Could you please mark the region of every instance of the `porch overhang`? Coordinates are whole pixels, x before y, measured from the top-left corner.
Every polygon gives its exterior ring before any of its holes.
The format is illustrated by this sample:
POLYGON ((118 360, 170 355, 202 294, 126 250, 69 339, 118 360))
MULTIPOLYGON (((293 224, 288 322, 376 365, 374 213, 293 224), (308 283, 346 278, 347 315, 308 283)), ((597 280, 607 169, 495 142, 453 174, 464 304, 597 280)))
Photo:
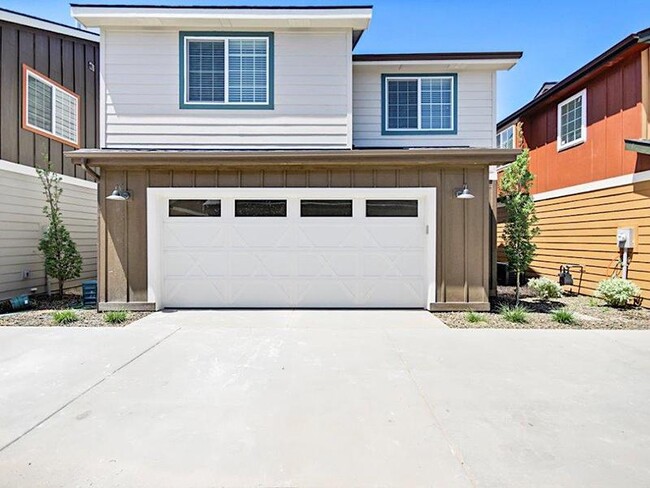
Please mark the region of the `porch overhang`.
POLYGON ((423 148, 421 149, 362 149, 340 150, 239 150, 232 151, 216 150, 166 150, 144 149, 81 149, 67 152, 66 156, 75 164, 89 167, 129 169, 143 168, 152 169, 188 168, 199 169, 258 169, 263 168, 286 169, 299 169, 361 167, 384 167, 391 168, 445 166, 499 165, 512 162, 521 151, 516 149, 468 148, 423 148))

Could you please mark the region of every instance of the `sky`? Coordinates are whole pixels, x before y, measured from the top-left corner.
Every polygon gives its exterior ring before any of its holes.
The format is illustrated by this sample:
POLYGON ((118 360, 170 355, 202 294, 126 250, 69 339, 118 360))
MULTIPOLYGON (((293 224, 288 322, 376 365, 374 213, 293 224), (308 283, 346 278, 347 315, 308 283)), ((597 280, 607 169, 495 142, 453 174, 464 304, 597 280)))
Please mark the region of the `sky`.
MULTIPOLYGON (((513 69, 498 74, 498 120, 502 119, 529 101, 545 81, 559 81, 630 34, 650 27, 650 0, 521 0, 516 2, 493 0, 210 0, 96 0, 94 3, 202 5, 374 5, 373 17, 369 28, 355 49, 355 53, 451 52, 464 51, 524 51, 524 56, 513 69)), ((69 17, 69 2, 64 0, 0 0, 1 7, 59 22, 74 25, 74 20, 69 17)), ((81 0, 76 3, 93 3, 81 0)))

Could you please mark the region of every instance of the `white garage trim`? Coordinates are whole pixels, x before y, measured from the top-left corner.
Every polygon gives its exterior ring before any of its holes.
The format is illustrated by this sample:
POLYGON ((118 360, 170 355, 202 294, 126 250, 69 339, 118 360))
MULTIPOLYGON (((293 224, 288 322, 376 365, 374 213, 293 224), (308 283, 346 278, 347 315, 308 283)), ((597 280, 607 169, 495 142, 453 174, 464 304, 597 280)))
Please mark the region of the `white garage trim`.
MULTIPOLYGON (((170 220, 167 216, 169 199, 282 199, 288 202, 287 218, 298 217, 299 199, 352 199, 354 203, 354 218, 366 217, 361 199, 418 199, 425 234, 426 258, 422 264, 426 285, 421 307, 426 308, 436 301, 436 272, 435 211, 436 189, 432 188, 147 188, 148 268, 148 301, 156 304, 157 309, 164 308, 166 304, 164 276, 165 276, 164 262, 165 222, 170 220)), ((232 202, 222 207, 225 212, 232 212, 232 202)), ((284 217, 269 218, 269 224, 275 219, 284 217)), ((188 221, 196 219, 190 217, 188 221)))

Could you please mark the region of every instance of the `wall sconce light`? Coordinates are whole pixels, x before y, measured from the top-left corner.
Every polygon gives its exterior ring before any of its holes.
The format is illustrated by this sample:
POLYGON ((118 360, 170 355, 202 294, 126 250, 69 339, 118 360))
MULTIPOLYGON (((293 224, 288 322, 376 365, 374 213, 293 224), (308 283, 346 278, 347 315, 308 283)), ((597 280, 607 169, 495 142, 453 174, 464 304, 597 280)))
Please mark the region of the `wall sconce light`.
POLYGON ((123 190, 122 189, 120 185, 117 185, 113 191, 110 195, 106 197, 107 200, 120 201, 125 201, 129 199, 131 195, 129 191, 123 190))
POLYGON ((456 198, 461 199, 471 199, 475 198, 473 194, 471 194, 466 183, 465 183, 461 189, 456 190, 456 198))

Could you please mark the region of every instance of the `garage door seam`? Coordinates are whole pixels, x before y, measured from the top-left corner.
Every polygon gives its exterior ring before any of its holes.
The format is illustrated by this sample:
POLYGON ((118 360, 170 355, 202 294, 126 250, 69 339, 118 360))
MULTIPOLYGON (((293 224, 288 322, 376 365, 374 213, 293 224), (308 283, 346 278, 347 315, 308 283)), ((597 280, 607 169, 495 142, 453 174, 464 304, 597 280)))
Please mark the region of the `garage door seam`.
POLYGON ((453 456, 459 463, 462 469, 472 486, 478 486, 478 482, 472 474, 469 468, 464 461, 462 454, 458 448, 453 444, 448 434, 435 412, 434 406, 428 401, 420 385, 416 380, 412 371, 408 364, 404 358, 401 351, 390 335, 387 329, 384 329, 384 332, 394 352, 395 352, 403 366, 409 378, 414 385, 418 394, 424 403, 432 418, 436 427, 442 435, 453 456))
POLYGON ((84 396, 92 390, 117 373, 159 345, 180 330, 182 328, 179 327, 132 358, 74 397, 50 414, 38 422, 30 428, 0 448, 0 452, 2 452, 21 439, 36 429, 77 400, 84 396))

